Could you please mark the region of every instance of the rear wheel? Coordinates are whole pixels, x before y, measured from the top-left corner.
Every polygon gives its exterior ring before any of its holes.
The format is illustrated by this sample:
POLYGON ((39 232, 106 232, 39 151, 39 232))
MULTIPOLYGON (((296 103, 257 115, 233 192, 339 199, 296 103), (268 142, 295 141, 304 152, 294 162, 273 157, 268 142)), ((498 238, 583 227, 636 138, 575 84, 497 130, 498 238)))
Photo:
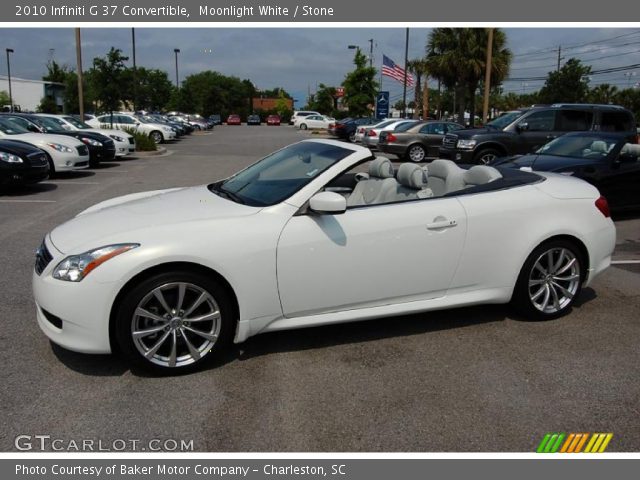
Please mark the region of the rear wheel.
POLYGON ((149 136, 156 144, 160 144, 164 142, 164 138, 161 132, 157 131, 152 131, 149 136))
POLYGON ((300 129, 304 130, 308 130, 306 129, 308 128, 306 124, 302 123, 301 125, 300 123, 300 129))
POLYGON ((118 344, 123 354, 133 363, 145 369, 165 374, 181 373, 194 370, 223 353, 231 343, 235 325, 230 297, 225 288, 217 282, 200 274, 186 271, 158 274, 142 282, 127 293, 117 312, 115 333, 118 344))
POLYGON ((55 165, 51 157, 48 153, 45 152, 49 166, 49 177, 53 177, 56 174, 55 165))
POLYGON ((474 158, 476 164, 485 165, 489 164, 500 156, 500 152, 495 149, 489 148, 481 150, 474 158))
POLYGON ((351 143, 355 143, 356 139, 356 132, 354 131, 353 133, 349 134, 348 139, 351 143))
POLYGON ((564 315, 569 312, 582 287, 584 263, 580 250, 572 242, 561 240, 554 240, 543 244, 536 248, 527 259, 520 273, 514 292, 512 303, 525 317, 538 320, 553 319, 564 315))
POLYGON ((414 144, 409 147, 407 151, 407 155, 408 159, 414 162, 418 163, 424 161, 426 157, 426 150, 422 145, 418 144, 414 144))

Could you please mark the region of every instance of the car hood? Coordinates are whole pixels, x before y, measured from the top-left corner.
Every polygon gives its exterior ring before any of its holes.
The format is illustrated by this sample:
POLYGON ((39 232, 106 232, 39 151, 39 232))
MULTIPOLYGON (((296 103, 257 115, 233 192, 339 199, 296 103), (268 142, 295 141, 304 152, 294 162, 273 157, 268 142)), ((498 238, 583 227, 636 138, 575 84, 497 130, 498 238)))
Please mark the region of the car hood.
POLYGON ((499 159, 491 164, 495 166, 517 168, 521 168, 526 167, 536 171, 548 171, 563 170, 570 167, 588 165, 598 163, 599 160, 579 158, 564 157, 549 155, 528 154, 530 155, 515 156, 499 159))
POLYGON ((85 145, 82 142, 70 136, 53 134, 35 133, 25 133, 4 137, 8 140, 17 140, 40 146, 50 143, 56 143, 61 144, 70 148, 74 148, 80 145, 85 145))
POLYGON ((147 235, 150 229, 172 225, 179 229, 179 225, 198 221, 241 217, 258 213, 261 208, 242 205, 220 197, 209 190, 206 185, 200 186, 137 193, 111 199, 95 205, 85 210, 72 219, 54 229, 49 236, 55 248, 64 253, 76 252, 78 248, 98 247, 125 233, 128 238, 116 241, 136 242, 141 234, 147 235))
POLYGON ((41 152, 41 150, 29 143, 23 141, 17 140, 13 140, 4 138, 0 140, 0 151, 16 155, 28 155, 34 153, 41 152))

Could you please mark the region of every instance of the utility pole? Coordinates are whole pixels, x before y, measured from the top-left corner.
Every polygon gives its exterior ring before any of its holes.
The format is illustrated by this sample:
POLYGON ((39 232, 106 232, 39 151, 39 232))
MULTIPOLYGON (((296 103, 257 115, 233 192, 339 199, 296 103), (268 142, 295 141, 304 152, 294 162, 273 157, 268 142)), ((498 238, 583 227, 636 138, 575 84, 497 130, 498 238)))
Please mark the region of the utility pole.
POLYGON ((15 52, 14 51, 14 50, 10 48, 6 48, 7 67, 8 77, 9 96, 10 102, 10 112, 14 112, 13 103, 12 90, 11 79, 10 58, 10 54, 15 52))
POLYGON ((373 38, 368 40, 370 44, 370 53, 369 60, 370 68, 372 67, 373 61, 373 46, 374 40, 373 38))
MULTIPOLYGON (((492 58, 493 38, 494 28, 488 28, 488 38, 487 47, 486 66, 484 88, 483 116, 483 125, 487 123, 488 118, 489 102, 491 77, 492 65, 492 58)), ((474 120, 475 119, 471 119, 472 125, 474 120)))
POLYGON ((561 54, 561 46, 560 44, 558 48, 557 65, 557 71, 561 70, 560 69, 560 64, 562 59, 561 54))
POLYGON ((81 38, 80 27, 75 29, 76 44, 77 66, 78 93, 79 108, 79 112, 81 120, 84 121, 84 110, 83 87, 83 76, 82 63, 81 42, 81 38))
POLYGON ((405 51, 404 73, 403 92, 403 109, 402 118, 406 118, 406 113, 407 107, 406 103, 407 77, 408 57, 409 35, 409 28, 406 28, 405 51))
POLYGON ((131 28, 132 42, 132 49, 133 71, 133 111, 136 111, 137 87, 137 75, 136 56, 135 33, 135 28, 131 28))
POLYGON ((174 49, 175 59, 175 64, 176 84, 176 89, 179 90, 179 80, 178 61, 178 53, 180 53, 180 49, 176 48, 174 49))

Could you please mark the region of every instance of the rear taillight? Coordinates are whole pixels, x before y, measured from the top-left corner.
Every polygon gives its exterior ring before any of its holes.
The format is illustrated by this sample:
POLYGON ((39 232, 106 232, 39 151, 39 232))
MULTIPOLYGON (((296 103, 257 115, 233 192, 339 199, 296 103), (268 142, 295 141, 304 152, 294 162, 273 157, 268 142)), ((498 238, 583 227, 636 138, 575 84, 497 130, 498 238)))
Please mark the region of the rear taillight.
POLYGON ((595 203, 596 208, 607 218, 611 217, 610 216, 610 209, 607 201, 605 197, 604 196, 600 196, 595 202, 595 203))
POLYGON ((397 139, 397 137, 391 133, 390 132, 387 136, 387 142, 395 142, 397 139))
POLYGON ((373 137, 377 136, 376 132, 373 130, 369 130, 367 134, 369 137, 373 137))
POLYGON ((636 135, 635 138, 635 143, 638 144, 640 143, 640 135, 636 135))
POLYGON ((340 128, 344 128, 344 125, 342 124, 337 124, 336 123, 335 128, 340 129, 340 128))

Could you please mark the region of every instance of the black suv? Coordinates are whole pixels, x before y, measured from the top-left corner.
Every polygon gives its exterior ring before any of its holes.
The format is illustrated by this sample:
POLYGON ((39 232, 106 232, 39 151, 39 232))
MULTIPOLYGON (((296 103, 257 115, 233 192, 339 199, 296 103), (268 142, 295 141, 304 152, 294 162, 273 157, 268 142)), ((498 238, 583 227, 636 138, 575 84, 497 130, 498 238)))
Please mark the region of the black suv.
POLYGON ((581 131, 597 131, 635 133, 635 121, 632 113, 622 107, 613 105, 569 104, 555 104, 549 106, 535 107, 508 112, 487 123, 484 128, 460 130, 446 135, 439 151, 440 157, 450 159, 460 163, 486 164, 499 157, 511 155, 532 153, 553 139, 568 132, 581 131))

